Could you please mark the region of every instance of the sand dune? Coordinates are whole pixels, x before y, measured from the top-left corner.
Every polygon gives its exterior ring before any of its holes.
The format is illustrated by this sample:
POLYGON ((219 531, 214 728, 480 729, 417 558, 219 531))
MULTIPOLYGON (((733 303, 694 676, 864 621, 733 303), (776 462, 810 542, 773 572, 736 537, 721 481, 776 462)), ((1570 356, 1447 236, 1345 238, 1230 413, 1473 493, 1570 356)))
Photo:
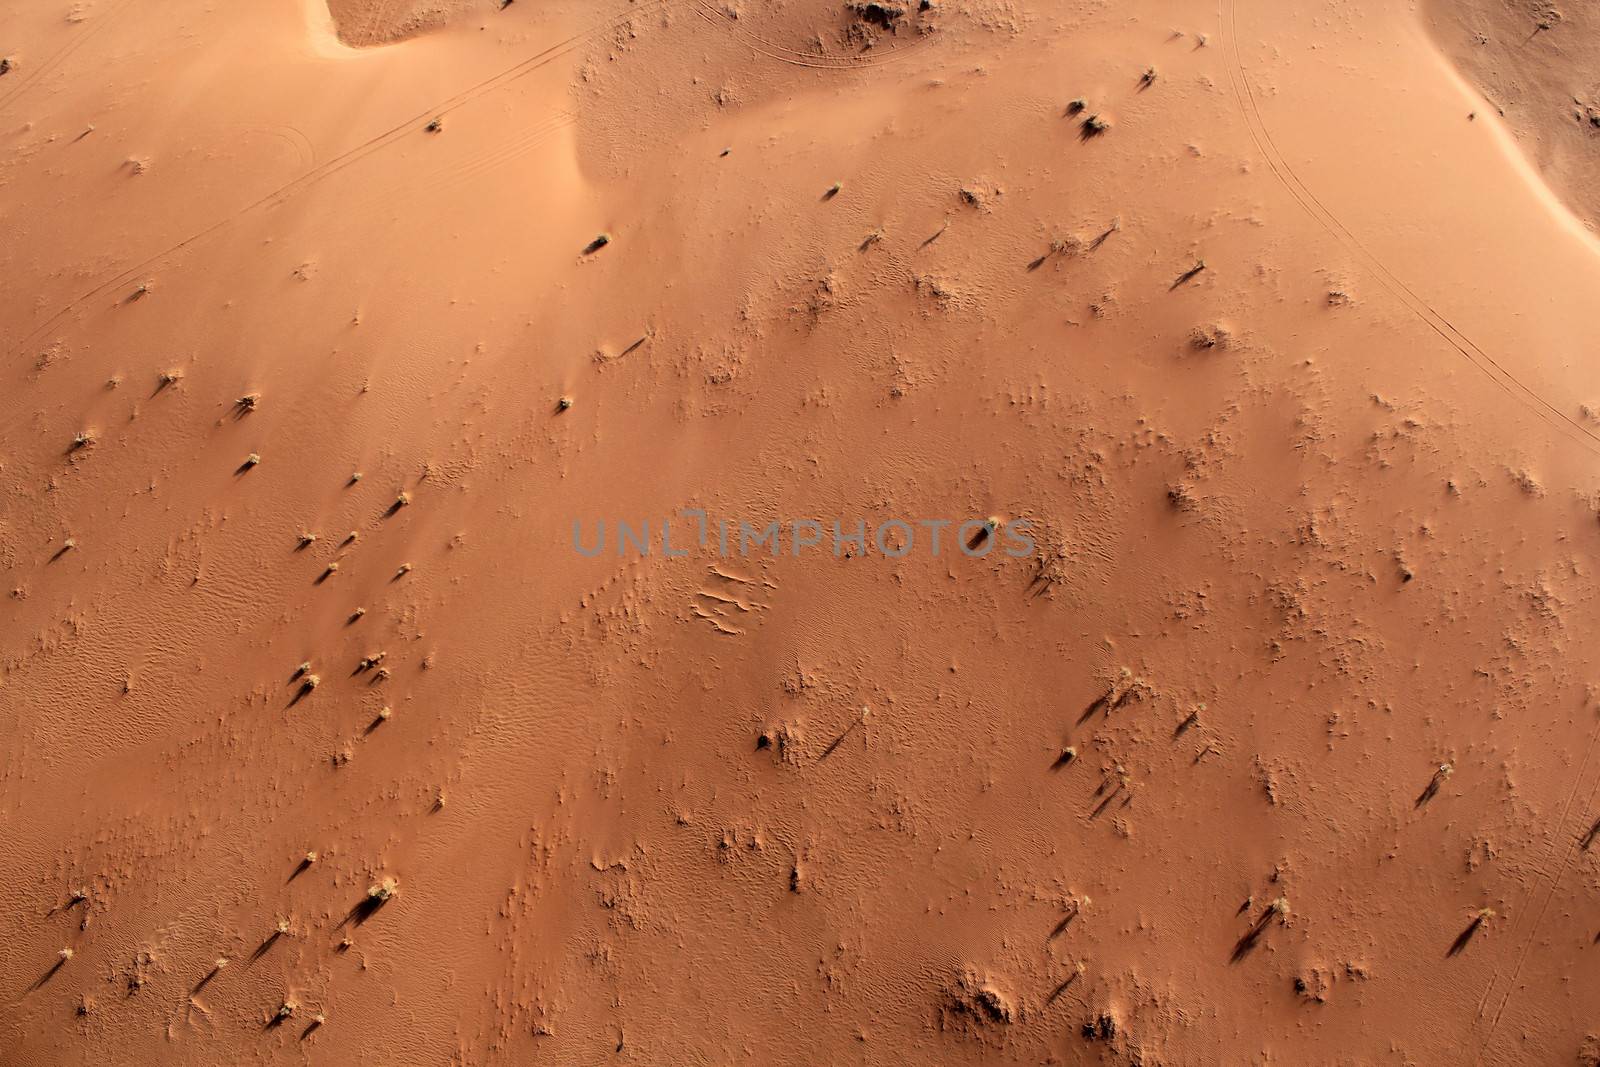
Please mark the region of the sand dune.
POLYGON ((1481 90, 1490 109, 1505 118, 1543 174, 1593 231, 1600 222, 1600 76, 1600 13, 1591 5, 1558 6, 1550 3, 1510 3, 1503 0, 1430 0, 1427 11, 1429 25, 1440 45, 1481 90))
MULTIPOLYGON (((1578 154, 1557 154, 1538 107, 1484 108, 1493 83, 1448 36, 1489 9, 1336 3, 823 2, 211 3, 20 2, 0 17, 3 216, 0 413, 0 813, 0 1062, 11 1063, 1506 1063, 1595 1063, 1600 710, 1595 653, 1600 379, 1591 300, 1600 272, 1578 154), (620 523, 651 526, 651 552, 617 546, 620 523), (738 540, 778 522, 780 552, 738 540)), ((1549 85, 1575 83, 1593 38, 1573 13, 1550 35, 1549 85)))

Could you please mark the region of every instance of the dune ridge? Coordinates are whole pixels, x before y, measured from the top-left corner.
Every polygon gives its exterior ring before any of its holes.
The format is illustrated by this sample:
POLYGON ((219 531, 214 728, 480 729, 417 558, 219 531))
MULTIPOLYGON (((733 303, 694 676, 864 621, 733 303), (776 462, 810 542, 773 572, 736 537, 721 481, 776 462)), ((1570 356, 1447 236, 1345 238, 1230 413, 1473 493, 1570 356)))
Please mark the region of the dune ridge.
POLYGON ((1593 73, 1600 68, 1600 18, 1591 4, 1559 5, 1543 2, 1506 3, 1499 0, 1430 0, 1423 6, 1424 21, 1439 46, 1481 92, 1488 110, 1505 118, 1532 161, 1593 234, 1600 222, 1600 79, 1593 73))

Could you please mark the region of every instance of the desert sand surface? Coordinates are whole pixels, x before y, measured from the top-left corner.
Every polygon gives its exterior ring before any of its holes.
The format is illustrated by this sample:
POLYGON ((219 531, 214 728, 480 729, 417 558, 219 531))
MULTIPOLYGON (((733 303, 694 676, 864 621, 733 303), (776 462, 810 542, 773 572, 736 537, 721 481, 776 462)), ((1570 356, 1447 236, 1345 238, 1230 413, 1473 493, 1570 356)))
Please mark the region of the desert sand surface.
POLYGON ((1574 13, 1538 37, 1543 88, 1509 98, 1450 34, 1491 8, 1382 0, 939 0, 900 8, 819 0, 523 0, 459 5, 398 0, 13 0, 0 13, 0 259, 8 297, 0 307, 0 1064, 1593 1064, 1600 1061, 1600 369, 1600 258, 1573 138, 1558 141, 1539 94, 1582 81, 1600 37, 1574 13), (995 536, 1032 528, 1032 553, 791 549, 791 524, 989 519, 995 536), (714 522, 783 523, 783 551, 577 552, 573 527, 673 519, 696 510, 714 522))
POLYGON ((1557 4, 1543 0, 1428 0, 1429 23, 1441 47, 1483 92, 1485 103, 1505 120, 1548 181, 1593 231, 1600 226, 1600 7, 1592 3, 1557 4))

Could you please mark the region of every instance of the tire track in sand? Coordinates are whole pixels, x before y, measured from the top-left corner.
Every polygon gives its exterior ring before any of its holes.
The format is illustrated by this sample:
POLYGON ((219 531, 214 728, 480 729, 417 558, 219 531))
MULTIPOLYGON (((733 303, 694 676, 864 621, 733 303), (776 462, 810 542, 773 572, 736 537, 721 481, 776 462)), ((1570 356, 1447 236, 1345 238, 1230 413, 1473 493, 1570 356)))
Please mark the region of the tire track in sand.
MULTIPOLYGON (((1250 135, 1275 176, 1303 209, 1363 263, 1384 286, 1447 343, 1518 402, 1569 439, 1595 454, 1600 454, 1600 437, 1554 406, 1547 398, 1520 380, 1451 323, 1381 262, 1298 177, 1276 146, 1260 112, 1244 68, 1238 33, 1238 0, 1218 0, 1230 78, 1250 135)), ((1553 873, 1545 869, 1560 841, 1600 739, 1600 725, 1597 721, 1551 836, 1551 850, 1537 868, 1533 884, 1523 895, 1524 903, 1539 897, 1543 883, 1543 899, 1523 934, 1525 908, 1518 906, 1512 930, 1513 943, 1517 945, 1515 961, 1476 1054, 1479 1062, 1484 1058, 1500 1020, 1516 990, 1516 983, 1555 895, 1574 857, 1581 849, 1579 836, 1572 835, 1553 873)), ((1497 966, 1479 1002, 1477 1018, 1481 1024, 1500 984, 1502 972, 1497 966)), ((1590 787, 1583 810, 1591 810, 1600 789, 1600 776, 1590 787)))
POLYGON ((672 5, 676 0, 651 0, 636 7, 630 5, 623 13, 608 17, 467 88, 351 148, 215 222, 111 276, 68 302, 43 322, 28 331, 6 351, 12 358, 58 326, 83 304, 127 284, 152 267, 222 231, 248 215, 281 205, 330 177, 407 136, 424 130, 429 123, 464 107, 488 93, 511 84, 565 56, 593 36, 615 29, 647 12, 672 5))
POLYGON ((1219 16, 1229 74, 1241 111, 1256 147, 1280 182, 1303 209, 1349 251, 1398 299, 1434 332, 1516 401, 1571 441, 1600 457, 1600 436, 1572 418, 1498 362, 1392 272, 1323 204, 1300 178, 1279 151, 1260 112, 1244 68, 1237 27, 1238 0, 1220 0, 1219 16))
MULTIPOLYGON (((1505 992, 1501 997, 1478 1049, 1478 1061, 1482 1062, 1500 1020, 1516 990, 1516 982, 1559 886, 1575 855, 1582 850, 1582 838, 1576 832, 1569 837, 1567 847, 1553 875, 1539 871, 1533 885, 1523 895, 1524 903, 1537 895, 1539 881, 1547 882, 1542 902, 1526 933, 1520 934, 1525 908, 1520 907, 1511 931, 1513 942, 1518 945, 1515 963, 1508 976, 1505 992)), ((1600 722, 1596 723, 1564 806, 1555 824, 1559 836, 1572 812, 1575 800, 1600 738, 1600 722)), ((1479 1002, 1477 1020, 1481 1022, 1500 980, 1501 972, 1498 964, 1479 1002)), ((1583 810, 1592 811, 1596 795, 1600 793, 1600 776, 1596 777, 1585 800, 1583 810)), ((1553 852, 1560 837, 1553 835, 1551 844, 1553 852)))
POLYGON ((8 107, 27 92, 41 79, 56 69, 75 52, 100 32, 133 4, 136 0, 124 0, 121 4, 114 8, 107 14, 99 18, 85 30, 76 35, 31 72, 25 70, 20 84, 12 86, 10 91, 0 96, 0 110, 8 107))

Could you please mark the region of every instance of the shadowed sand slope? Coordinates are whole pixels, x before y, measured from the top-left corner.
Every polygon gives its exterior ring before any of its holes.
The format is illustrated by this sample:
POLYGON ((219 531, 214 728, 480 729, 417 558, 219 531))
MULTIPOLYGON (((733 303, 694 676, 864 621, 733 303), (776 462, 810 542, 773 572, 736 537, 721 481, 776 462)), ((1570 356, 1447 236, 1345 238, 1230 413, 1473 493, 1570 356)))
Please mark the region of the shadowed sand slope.
POLYGON ((1492 108, 1504 117, 1540 170, 1593 231, 1600 226, 1600 7, 1590 3, 1555 4, 1538 0, 1431 0, 1425 5, 1429 26, 1441 46, 1483 92, 1492 108))
POLYGON ((383 49, 337 46, 319 3, 97 2, 64 22, 58 5, 21 0, 4 16, 13 69, 0 77, 0 269, 11 282, 0 318, 0 1047, 5 1063, 939 1063, 1572 1063, 1595 1046, 1600 720, 1597 253, 1501 123, 1438 52, 1419 13, 1390 3, 936 1, 931 5, 523 1, 383 49), (1031 523, 1034 551, 933 554, 921 521, 994 518, 996 542, 1031 523), (782 552, 721 553, 690 515, 783 528, 782 552), (918 538, 900 559, 871 543, 834 555, 831 528, 895 519, 918 538), (650 522, 655 552, 575 552, 572 531, 650 522), (823 523, 824 548, 792 551, 794 521, 823 523))

